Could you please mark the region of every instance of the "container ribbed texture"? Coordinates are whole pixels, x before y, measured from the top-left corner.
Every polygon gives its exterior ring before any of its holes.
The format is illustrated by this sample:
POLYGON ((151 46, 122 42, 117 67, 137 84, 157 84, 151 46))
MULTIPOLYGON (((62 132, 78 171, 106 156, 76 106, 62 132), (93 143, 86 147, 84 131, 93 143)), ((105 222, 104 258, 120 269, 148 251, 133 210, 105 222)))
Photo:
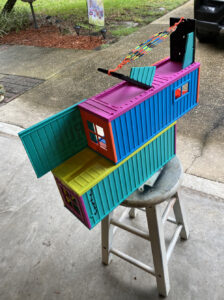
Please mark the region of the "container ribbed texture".
POLYGON ((197 105, 197 93, 198 73, 198 69, 185 76, 161 91, 138 105, 116 119, 112 121, 112 127, 118 163, 120 161, 129 155, 139 147, 145 143, 158 133, 183 115, 197 105), (189 92, 177 99, 175 99, 175 90, 182 85, 188 82, 189 86, 189 92))
POLYGON ((38 178, 53 169, 83 149, 87 146, 87 142, 81 117, 77 104, 29 128, 19 133, 19 136, 22 141, 31 162, 38 178))
POLYGON ((129 159, 123 164, 100 182, 83 195, 83 198, 88 215, 90 219, 91 226, 93 227, 130 195, 159 169, 167 163, 175 154, 175 125, 170 128, 136 154, 129 159), (96 210, 93 206, 92 203, 95 203, 96 210))

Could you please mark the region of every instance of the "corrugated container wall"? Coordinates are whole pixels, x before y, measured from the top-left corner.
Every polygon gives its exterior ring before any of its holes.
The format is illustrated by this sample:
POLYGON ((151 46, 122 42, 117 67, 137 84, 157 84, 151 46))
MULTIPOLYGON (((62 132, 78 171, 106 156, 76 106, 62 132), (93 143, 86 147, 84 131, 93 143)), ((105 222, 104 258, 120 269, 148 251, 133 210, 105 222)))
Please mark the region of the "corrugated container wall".
POLYGON ((183 77, 172 84, 138 105, 112 121, 112 127, 117 159, 118 163, 120 161, 129 155, 139 147, 158 133, 183 115, 197 105, 198 74, 198 69, 197 69, 183 77), (175 95, 176 91, 186 84, 188 85, 188 91, 176 99, 175 95))
MULTIPOLYGON (((57 184, 66 207, 90 229, 94 227, 98 223, 115 208, 138 188, 142 184, 154 174, 158 170, 168 162, 175 154, 175 125, 172 125, 157 137, 138 150, 138 151, 116 166, 111 163, 108 166, 114 170, 101 180, 98 180, 97 184, 90 186, 86 192, 82 195, 79 195, 70 182, 74 182, 75 178, 66 173, 66 162, 64 170, 62 166, 61 166, 53 171, 57 184), (61 178, 60 174, 64 174, 61 178)), ((81 168, 81 172, 90 173, 92 165, 84 164, 88 167, 81 168)), ((76 171, 75 176, 80 177, 80 173, 76 171)), ((100 164, 98 169, 104 171, 100 164)))

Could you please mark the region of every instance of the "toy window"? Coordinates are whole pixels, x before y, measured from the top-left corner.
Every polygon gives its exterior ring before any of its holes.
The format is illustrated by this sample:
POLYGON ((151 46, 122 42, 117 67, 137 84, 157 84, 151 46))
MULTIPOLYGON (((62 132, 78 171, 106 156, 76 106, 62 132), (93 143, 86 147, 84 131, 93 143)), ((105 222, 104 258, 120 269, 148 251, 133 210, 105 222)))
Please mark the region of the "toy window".
POLYGON ((184 94, 188 93, 189 89, 189 84, 188 82, 182 85, 182 86, 177 88, 175 91, 175 99, 177 99, 184 95, 184 94))
POLYGON ((78 203, 77 204, 77 199, 63 187, 62 187, 64 198, 65 201, 75 210, 78 215, 82 215, 81 214, 78 203))
POLYGON ((107 148, 105 136, 104 131, 104 129, 98 125, 95 124, 89 121, 87 121, 88 129, 89 129, 89 133, 91 141, 95 143, 101 147, 102 148, 106 150, 107 148))

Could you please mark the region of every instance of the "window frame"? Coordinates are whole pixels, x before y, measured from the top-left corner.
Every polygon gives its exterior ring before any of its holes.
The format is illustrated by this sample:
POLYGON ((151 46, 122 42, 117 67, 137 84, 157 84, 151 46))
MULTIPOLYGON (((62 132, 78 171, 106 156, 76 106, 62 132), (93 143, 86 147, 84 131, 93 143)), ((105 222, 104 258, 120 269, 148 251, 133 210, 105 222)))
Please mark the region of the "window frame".
POLYGON ((89 132, 89 134, 91 141, 97 145, 97 146, 106 151, 107 151, 107 142, 104 129, 103 127, 87 119, 87 127, 89 132), (99 134, 97 127, 100 127, 103 131, 103 135, 104 133, 103 137, 101 134, 99 134), (96 138, 96 142, 91 138, 91 134, 95 136, 96 138), (93 129, 95 130, 90 129, 90 127, 88 125, 90 122, 93 126, 93 129), (106 141, 105 142, 105 143, 101 141, 102 140, 106 141))
POLYGON ((179 86, 174 87, 173 95, 174 101, 174 103, 179 101, 183 99, 185 96, 189 95, 190 91, 190 80, 185 80, 185 81, 178 85, 179 86), (184 93, 183 94, 183 89, 182 89, 184 85, 185 85, 188 84, 188 90, 184 93), (180 88, 181 94, 180 96, 176 98, 176 91, 179 90, 180 88))

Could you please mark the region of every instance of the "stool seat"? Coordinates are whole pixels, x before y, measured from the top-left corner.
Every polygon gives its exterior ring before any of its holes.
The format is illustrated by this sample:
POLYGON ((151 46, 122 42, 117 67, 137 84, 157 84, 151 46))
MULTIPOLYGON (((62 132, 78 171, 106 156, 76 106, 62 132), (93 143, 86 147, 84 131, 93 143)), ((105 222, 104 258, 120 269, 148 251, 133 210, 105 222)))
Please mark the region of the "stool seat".
POLYGON ((163 169, 159 177, 152 188, 147 186, 146 187, 143 192, 137 190, 130 196, 120 205, 128 207, 133 207, 137 208, 150 206, 158 204, 168 199, 173 196, 181 184, 183 172, 182 166, 177 156, 176 156, 166 164, 163 169))

